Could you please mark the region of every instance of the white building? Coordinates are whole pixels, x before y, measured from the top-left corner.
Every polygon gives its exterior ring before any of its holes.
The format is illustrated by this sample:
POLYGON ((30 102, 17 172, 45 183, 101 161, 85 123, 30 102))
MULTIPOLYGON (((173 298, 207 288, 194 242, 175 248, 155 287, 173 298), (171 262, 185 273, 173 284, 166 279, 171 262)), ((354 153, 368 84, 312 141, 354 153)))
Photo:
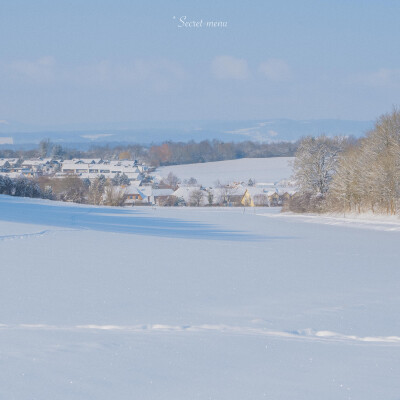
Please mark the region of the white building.
POLYGON ((87 178, 90 179, 94 179, 103 174, 106 178, 111 179, 118 175, 126 175, 130 181, 140 181, 142 177, 141 171, 144 171, 143 165, 139 167, 134 161, 106 161, 99 159, 75 159, 71 160, 66 160, 62 163, 61 172, 67 174, 72 174, 77 175, 83 179, 87 178))

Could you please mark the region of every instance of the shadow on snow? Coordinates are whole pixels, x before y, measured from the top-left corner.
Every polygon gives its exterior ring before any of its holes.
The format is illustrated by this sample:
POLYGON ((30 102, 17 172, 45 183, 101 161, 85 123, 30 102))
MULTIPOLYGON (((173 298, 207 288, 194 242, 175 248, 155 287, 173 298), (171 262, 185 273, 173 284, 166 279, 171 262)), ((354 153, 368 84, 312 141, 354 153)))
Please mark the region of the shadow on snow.
POLYGON ((12 222, 43 225, 77 229, 83 229, 107 232, 156 236, 162 237, 196 239, 242 241, 255 241, 277 239, 283 239, 278 237, 271 237, 249 234, 244 232, 228 230, 222 230, 213 225, 170 218, 153 217, 140 211, 134 210, 88 206, 70 205, 66 203, 54 205, 33 200, 4 196, 0 196, 0 220, 12 222))

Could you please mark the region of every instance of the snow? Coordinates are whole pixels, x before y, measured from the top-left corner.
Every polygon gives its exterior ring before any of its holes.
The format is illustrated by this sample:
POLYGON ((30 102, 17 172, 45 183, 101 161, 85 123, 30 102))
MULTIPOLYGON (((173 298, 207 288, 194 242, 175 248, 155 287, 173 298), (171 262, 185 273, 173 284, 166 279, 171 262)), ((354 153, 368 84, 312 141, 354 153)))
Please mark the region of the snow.
POLYGON ((122 208, 98 207, 0 196, 0 365, 0 399, 32 399, 266 399, 280 400, 293 399, 397 399, 400 389, 400 321, 397 317, 400 304, 399 231, 389 229, 399 225, 397 220, 368 219, 368 224, 357 218, 283 215, 276 209, 210 208, 122 208))
POLYGON ((156 172, 160 177, 165 178, 171 172, 183 181, 192 177, 196 178, 199 184, 208 187, 215 186, 215 183, 218 179, 222 184, 234 182, 243 182, 247 183, 249 179, 258 182, 274 183, 291 177, 292 173, 292 168, 290 164, 293 158, 289 157, 274 157, 272 158, 247 158, 234 160, 182 165, 163 167, 159 168, 156 172))
POLYGON ((321 215, 322 214, 304 214, 300 215, 288 212, 280 214, 263 213, 257 214, 265 217, 280 218, 293 218, 299 221, 310 223, 324 224, 331 225, 353 227, 368 229, 388 231, 400 231, 400 219, 395 215, 383 215, 368 213, 361 213, 363 214, 353 213, 341 214, 333 213, 321 215))

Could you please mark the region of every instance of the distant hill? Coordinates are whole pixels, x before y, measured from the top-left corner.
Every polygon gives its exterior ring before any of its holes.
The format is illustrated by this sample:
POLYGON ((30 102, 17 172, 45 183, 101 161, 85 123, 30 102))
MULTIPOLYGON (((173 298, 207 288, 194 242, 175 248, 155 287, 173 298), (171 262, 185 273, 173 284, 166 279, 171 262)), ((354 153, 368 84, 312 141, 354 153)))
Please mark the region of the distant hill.
POLYGON ((12 143, 16 147, 25 147, 38 144, 43 138, 49 138, 53 141, 72 147, 84 148, 94 144, 109 144, 138 143, 142 144, 159 143, 166 141, 197 141, 217 139, 223 141, 240 141, 249 140, 262 142, 295 141, 305 135, 316 135, 325 134, 329 136, 339 135, 360 137, 373 127, 373 121, 338 120, 334 119, 314 120, 271 119, 271 120, 231 121, 152 122, 89 124, 40 127, 41 126, 26 125, 2 120, 0 124, 0 146, 8 146, 12 143))
POLYGON ((166 178, 170 172, 171 172, 183 181, 193 177, 201 184, 208 187, 215 186, 216 181, 220 181, 222 184, 236 182, 248 182, 250 178, 257 183, 274 184, 280 181, 290 179, 292 172, 291 162, 293 161, 293 157, 272 157, 270 158, 257 158, 249 159, 249 158, 233 160, 203 163, 168 166, 157 169, 155 174, 161 178, 166 178))

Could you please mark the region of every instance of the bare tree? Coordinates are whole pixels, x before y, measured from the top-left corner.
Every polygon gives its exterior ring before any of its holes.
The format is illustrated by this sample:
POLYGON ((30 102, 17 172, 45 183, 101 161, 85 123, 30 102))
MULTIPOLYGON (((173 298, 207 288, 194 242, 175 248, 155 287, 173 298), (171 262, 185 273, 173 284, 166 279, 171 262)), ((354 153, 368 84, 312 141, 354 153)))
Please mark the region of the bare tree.
POLYGON ((213 205, 214 198, 214 194, 213 194, 212 190, 208 190, 207 193, 207 197, 208 205, 211 206, 213 205))
POLYGON ((259 206, 268 207, 270 206, 270 202, 267 194, 257 194, 256 196, 255 194, 253 201, 255 206, 259 206))
POLYGON ((177 188, 179 183, 180 183, 180 179, 174 174, 171 172, 169 172, 168 176, 161 181, 175 190, 177 188))
POLYGON ((204 191, 200 190, 201 189, 198 189, 194 190, 190 193, 189 202, 190 205, 193 206, 199 207, 202 203, 204 196, 204 191))
POLYGON ((104 204, 110 206, 121 206, 125 203, 126 197, 126 191, 125 189, 118 186, 114 186, 110 184, 109 184, 105 187, 104 194, 104 204))
POLYGON ((192 186, 197 184, 197 179, 196 179, 193 177, 191 177, 187 182, 188 185, 192 185, 192 186))
POLYGON ((169 206, 167 207, 177 206, 179 203, 178 197, 171 195, 167 196, 161 196, 158 200, 158 205, 161 206, 169 206))
POLYGON ((43 179, 43 185, 47 186, 51 186, 53 194, 58 200, 74 202, 79 203, 83 203, 86 201, 87 191, 87 187, 83 181, 79 178, 75 176, 71 176, 61 179, 43 179))
POLYGON ((333 180, 328 198, 328 209, 333 210, 364 212, 364 211, 381 212, 389 214, 396 214, 400 208, 400 112, 397 108, 390 113, 381 116, 377 121, 373 130, 368 133, 367 137, 360 141, 356 145, 349 148, 341 154, 333 180))

